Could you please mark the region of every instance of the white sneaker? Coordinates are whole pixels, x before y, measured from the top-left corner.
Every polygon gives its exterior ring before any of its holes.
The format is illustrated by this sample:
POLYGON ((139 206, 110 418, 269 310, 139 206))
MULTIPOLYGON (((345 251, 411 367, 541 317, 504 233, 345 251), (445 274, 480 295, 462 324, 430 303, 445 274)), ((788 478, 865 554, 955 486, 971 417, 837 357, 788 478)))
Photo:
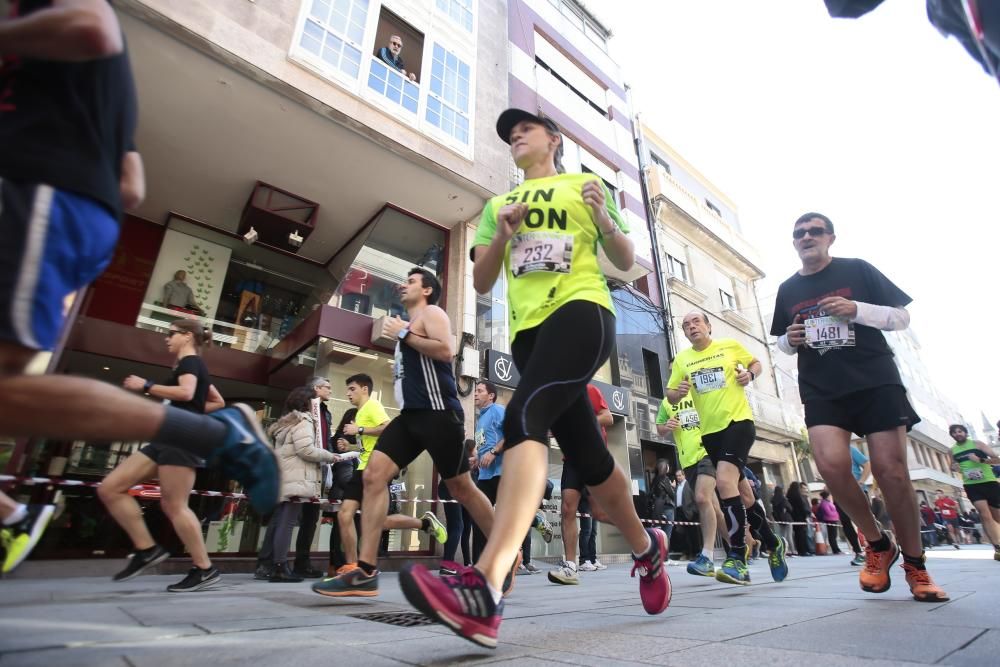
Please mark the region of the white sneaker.
POLYGON ((593 562, 593 567, 597 570, 603 570, 607 569, 607 566, 599 561, 600 560, 595 559, 593 562))
POLYGON ((575 563, 563 560, 557 568, 549 571, 547 575, 550 582, 565 585, 575 585, 579 583, 579 578, 575 563))
POLYGON ((589 561, 585 561, 580 564, 578 568, 580 572, 588 572, 597 571, 595 564, 589 561))

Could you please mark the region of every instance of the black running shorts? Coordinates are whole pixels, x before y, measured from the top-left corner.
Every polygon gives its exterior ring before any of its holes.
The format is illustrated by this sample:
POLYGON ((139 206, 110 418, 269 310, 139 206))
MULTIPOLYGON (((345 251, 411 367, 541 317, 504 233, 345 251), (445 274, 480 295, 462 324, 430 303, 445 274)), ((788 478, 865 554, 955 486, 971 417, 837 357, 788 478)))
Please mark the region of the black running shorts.
POLYGON ((716 468, 720 461, 726 461, 736 466, 741 474, 756 437, 755 426, 752 420, 732 421, 724 430, 715 433, 707 434, 702 434, 702 444, 716 468))
POLYGON ((450 479, 468 471, 468 461, 464 453, 465 437, 463 413, 452 410, 404 410, 390 422, 379 438, 375 449, 385 454, 401 469, 406 467, 424 451, 429 453, 442 480, 450 479))
POLYGON ((1000 482, 983 482, 985 483, 969 484, 964 486, 969 501, 973 503, 980 501, 986 501, 991 508, 1000 509, 1000 482))
POLYGON ((894 430, 900 426, 905 426, 907 431, 921 421, 909 402, 904 387, 900 385, 885 385, 862 390, 831 400, 812 400, 805 403, 805 420, 807 427, 823 425, 831 425, 864 437, 868 434, 894 430))

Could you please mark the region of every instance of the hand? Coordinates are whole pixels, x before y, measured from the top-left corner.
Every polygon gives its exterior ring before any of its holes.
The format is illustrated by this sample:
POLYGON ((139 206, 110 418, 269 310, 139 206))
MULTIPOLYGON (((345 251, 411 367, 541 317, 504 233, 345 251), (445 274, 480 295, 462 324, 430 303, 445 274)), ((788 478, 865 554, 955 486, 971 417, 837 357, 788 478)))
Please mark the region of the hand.
POLYGON ((969 453, 969 459, 974 462, 978 463, 982 463, 983 462, 981 458, 977 455, 973 453, 969 453))
POLYGON ((383 322, 382 334, 391 338, 396 338, 400 332, 407 327, 407 323, 398 316, 390 318, 386 318, 383 322))
POLYGON ((675 417, 671 417, 666 423, 665 425, 668 430, 673 431, 677 430, 680 426, 679 420, 675 417))
POLYGON ((738 372, 736 377, 737 383, 741 386, 746 387, 752 381, 753 377, 752 373, 748 370, 743 370, 738 372))
POLYGON ((357 425, 353 422, 346 424, 344 428, 344 433, 347 435, 353 436, 358 434, 358 429, 357 425))
POLYGON ((475 470, 478 466, 478 461, 477 456, 473 455, 468 458, 468 463, 470 470, 475 470))
POLYGON ((686 396, 690 390, 691 386, 686 376, 678 385, 674 390, 679 393, 683 396, 686 396))
POLYGON ((494 462, 496 458, 494 454, 487 452, 480 459, 479 464, 481 468, 487 468, 491 466, 494 462))
POLYGON ((348 451, 348 448, 350 443, 343 438, 339 438, 336 442, 336 447, 338 452, 344 452, 348 451))
POLYGON ((128 390, 140 392, 144 390, 146 380, 144 378, 134 375, 130 375, 124 380, 123 384, 124 388, 128 390))
POLYGON ((854 319, 857 315, 857 304, 850 300, 837 296, 831 296, 823 299, 818 302, 819 307, 829 315, 835 316, 848 319, 854 319))
POLYGON ((594 220, 597 225, 599 230, 603 232, 616 224, 610 218, 607 212, 604 189, 599 181, 595 179, 585 183, 581 191, 584 203, 591 207, 594 216, 594 220))
POLYGON ((416 75, 413 73, 411 72, 407 74, 407 75, 410 81, 416 82, 416 75))
POLYGON ((515 203, 502 206, 497 213, 497 234, 502 240, 507 241, 518 231, 528 211, 529 207, 523 203, 515 203))
POLYGON ((797 314, 792 324, 787 327, 786 332, 787 339, 790 345, 797 347, 805 344, 806 339, 805 330, 805 326, 802 322, 801 314, 797 314))

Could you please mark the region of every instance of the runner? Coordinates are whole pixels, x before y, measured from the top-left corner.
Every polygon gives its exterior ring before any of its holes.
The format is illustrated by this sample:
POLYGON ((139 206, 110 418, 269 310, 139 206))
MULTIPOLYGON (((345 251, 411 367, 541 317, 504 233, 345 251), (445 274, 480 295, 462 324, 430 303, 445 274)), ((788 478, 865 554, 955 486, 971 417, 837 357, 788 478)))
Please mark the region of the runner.
MULTIPOLYGON (((401 301, 408 314, 408 323, 398 317, 386 320, 384 333, 397 338, 395 361, 395 398, 401 414, 390 423, 387 418, 377 427, 378 445, 366 443, 367 456, 359 470, 364 470, 355 493, 348 492, 347 497, 359 502, 363 490, 361 549, 357 567, 313 585, 313 591, 330 596, 372 596, 378 593, 378 572, 376 564, 379 539, 384 526, 392 526, 386 518, 388 503, 387 483, 424 451, 430 454, 452 497, 468 509, 475 522, 489 537, 493 522, 493 512, 490 501, 473 483, 464 451, 464 414, 459 400, 452 366, 454 339, 447 313, 436 305, 441 293, 441 285, 428 269, 412 268, 400 289, 401 301)), ((423 515, 425 531, 432 526, 441 544, 447 540, 445 528, 430 511, 423 515)), ((358 430, 364 440, 373 431, 366 427, 358 430)), ((516 564, 508 572, 511 587, 516 564)), ((371 391, 371 381, 368 377, 365 395, 371 391)), ((364 406, 359 406, 359 427, 364 406)), ((342 520, 342 531, 347 528, 342 520)))
POLYGON ((605 448, 585 387, 610 354, 616 327, 610 293, 598 263, 597 244, 601 242, 610 261, 624 270, 634 263, 634 250, 614 201, 599 179, 587 174, 561 174, 562 135, 553 120, 512 108, 499 117, 496 128, 502 140, 510 144, 513 158, 526 177, 523 185, 486 203, 472 250, 475 289, 481 294, 489 292, 502 269, 507 277, 513 357, 522 378, 507 408, 504 426, 506 450, 493 531, 479 563, 453 577, 434 578, 422 565, 406 565, 400 576, 405 595, 414 606, 472 642, 495 648, 503 611, 500 588, 543 496, 548 464, 548 433, 550 428, 568 461, 576 467, 586 485, 634 552, 633 575, 640 573, 640 595, 647 613, 661 613, 670 602, 670 585, 664 565, 668 551, 663 531, 644 528, 633 505, 630 481, 605 448))
MULTIPOLYGON (((475 430, 476 454, 478 461, 478 477, 476 484, 490 502, 491 506, 495 505, 497 491, 502 473, 504 441, 503 432, 504 407, 496 402, 498 394, 496 386, 486 380, 481 380, 475 385, 474 396, 474 404, 478 411, 475 430)), ((486 543, 486 534, 474 524, 472 534, 473 563, 478 559, 486 543)))
MULTIPOLYGON (((192 559, 192 568, 182 581, 167 587, 167 592, 192 592, 212 586, 221 579, 220 571, 211 564, 205 544, 200 520, 190 508, 189 501, 197 470, 206 466, 204 459, 189 452, 155 440, 126 459, 108 474, 96 492, 111 516, 128 535, 135 549, 124 569, 113 576, 113 581, 126 581, 164 560, 171 555, 154 540, 146 525, 141 507, 128 490, 147 479, 158 478, 160 489, 160 506, 192 559)), ((125 379, 124 387, 170 404, 176 408, 198 414, 208 413, 224 408, 225 402, 210 380, 208 370, 200 355, 203 345, 211 340, 211 333, 196 320, 180 319, 170 324, 165 342, 168 350, 177 358, 170 377, 160 384, 132 374, 125 379)))
POLYGON ((388 484, 398 475, 398 468, 393 474, 381 481, 380 492, 373 492, 365 474, 383 434, 392 423, 380 401, 370 395, 375 384, 369 374, 359 373, 346 379, 348 401, 357 408, 355 421, 344 426, 344 435, 358 437, 362 447, 359 464, 345 490, 341 507, 337 514, 342 544, 346 563, 333 575, 313 584, 311 589, 318 594, 334 597, 377 596, 377 562, 378 546, 383 530, 404 529, 422 530, 442 544, 446 543, 448 537, 446 528, 432 511, 425 512, 420 519, 400 514, 389 514, 388 484), (360 554, 354 516, 361 509, 361 547, 360 554), (379 505, 379 499, 386 501, 383 507, 379 505), (374 496, 371 501, 365 502, 369 495, 374 496))
POLYGON ((922 601, 944 601, 949 597, 933 583, 925 568, 915 493, 906 468, 906 433, 920 419, 911 408, 891 351, 880 330, 904 330, 910 322, 905 307, 912 300, 874 267, 860 259, 831 258, 829 249, 835 239, 833 223, 821 213, 806 213, 795 222, 792 237, 803 267, 779 287, 771 330, 783 352, 798 355, 799 384, 810 442, 818 468, 830 491, 865 536, 865 565, 858 576, 864 591, 880 593, 891 588, 890 569, 903 552, 905 576, 915 599, 922 601), (872 474, 882 491, 899 539, 899 546, 879 525, 852 471, 851 432, 867 438, 872 474))
POLYGON ((715 468, 717 491, 728 534, 729 550, 722 567, 715 572, 716 579, 720 582, 745 585, 750 583, 745 536, 747 524, 760 535, 769 552, 769 565, 773 581, 780 582, 786 578, 788 571, 785 541, 774 534, 769 525, 763 508, 758 504, 742 472, 756 433, 751 409, 744 388, 761 373, 762 364, 734 339, 712 340, 709 317, 704 312, 696 311, 684 316, 681 329, 693 346, 680 352, 674 357, 666 398, 672 403, 678 403, 689 395, 700 419, 701 442, 715 468))
POLYGON ((984 529, 995 550, 994 559, 1000 561, 1000 486, 992 466, 1000 464, 1000 459, 989 446, 982 442, 969 440, 968 431, 963 425, 955 424, 949 427, 949 433, 955 442, 951 450, 955 465, 961 472, 966 494, 980 515, 984 529))
MULTIPOLYGON (((170 444, 216 463, 224 474, 241 482, 259 512, 272 509, 279 495, 278 463, 251 408, 239 404, 205 415, 150 401, 101 381, 64 376, 26 376, 23 370, 38 351, 53 349, 64 322, 64 299, 95 279, 110 262, 119 232, 121 210, 139 205, 144 195, 142 163, 133 143, 137 108, 129 60, 115 13, 105 0, 81 0, 71 9, 34 0, 10 4, 16 13, 0 24, 0 201, 0 391, 0 432, 10 437, 42 437, 67 440, 146 441, 170 444), (59 419, 52 419, 52 406, 59 406, 59 419)), ((14 536, 23 555, 25 532, 19 528, 14 536)), ((39 533, 37 520, 28 537, 39 533)))
MULTIPOLYGON (((549 571, 547 575, 550 582, 563 585, 575 585, 579 583, 577 556, 577 548, 580 541, 580 524, 584 523, 584 517, 577 518, 582 503, 590 514, 598 520, 608 520, 599 505, 590 502, 589 493, 577 468, 564 457, 561 478, 561 523, 564 552, 563 559, 555 569, 549 571)), ((607 404, 598 388, 589 383, 586 390, 588 398, 601 432, 602 441, 607 445, 606 427, 613 424, 613 417, 607 404)), ((591 564, 587 571, 597 571, 596 564, 591 564)), ((590 555, 588 544, 587 555, 597 561, 596 554, 590 555)), ((590 531, 595 530, 591 524, 590 531)))

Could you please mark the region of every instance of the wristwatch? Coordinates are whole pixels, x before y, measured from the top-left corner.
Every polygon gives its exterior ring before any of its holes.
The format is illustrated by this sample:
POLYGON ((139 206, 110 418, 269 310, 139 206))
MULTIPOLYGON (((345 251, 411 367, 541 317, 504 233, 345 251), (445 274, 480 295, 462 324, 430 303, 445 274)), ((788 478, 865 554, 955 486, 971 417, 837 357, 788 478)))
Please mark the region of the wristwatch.
POLYGON ((143 392, 147 394, 148 394, 150 390, 156 383, 151 380, 148 380, 144 383, 143 388, 143 392))
POLYGON ((410 331, 408 327, 401 329, 397 336, 400 341, 403 341, 409 335, 410 331))
POLYGON ((489 454, 496 455, 497 453, 495 447, 491 447, 488 451, 489 454))
POLYGON ((357 430, 358 435, 364 435, 364 428, 363 426, 359 426, 357 430))

